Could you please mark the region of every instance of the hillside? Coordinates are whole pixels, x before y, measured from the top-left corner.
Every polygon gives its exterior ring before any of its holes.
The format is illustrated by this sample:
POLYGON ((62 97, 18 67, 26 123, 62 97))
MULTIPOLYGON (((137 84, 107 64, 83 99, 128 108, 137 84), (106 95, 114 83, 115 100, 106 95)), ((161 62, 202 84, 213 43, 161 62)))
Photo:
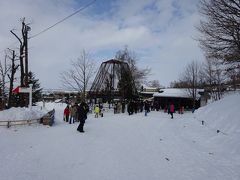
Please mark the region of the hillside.
POLYGON ((206 125, 212 128, 220 130, 225 133, 230 134, 240 133, 240 94, 238 93, 232 95, 228 95, 224 98, 218 101, 212 103, 207 106, 201 108, 197 111, 196 115, 197 119, 202 121, 202 120, 206 122, 206 125))

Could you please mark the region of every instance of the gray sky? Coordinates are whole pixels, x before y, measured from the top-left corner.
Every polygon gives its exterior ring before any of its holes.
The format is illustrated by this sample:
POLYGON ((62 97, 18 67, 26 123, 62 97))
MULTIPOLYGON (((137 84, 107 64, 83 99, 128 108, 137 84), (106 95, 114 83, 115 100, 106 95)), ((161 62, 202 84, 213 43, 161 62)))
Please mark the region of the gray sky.
MULTIPOLYGON (((79 13, 44 33, 29 40, 29 69, 35 73, 43 88, 59 88, 62 86, 60 80, 60 73, 70 68, 70 61, 78 58, 83 49, 90 53, 96 62, 97 69, 103 61, 114 58, 116 51, 123 49, 127 45, 130 51, 134 51, 138 60, 138 67, 143 68, 148 67, 152 69, 149 80, 159 80, 161 85, 168 86, 171 81, 177 80, 187 64, 194 60, 203 61, 204 58, 201 50, 198 46, 198 42, 194 40, 198 35, 196 28, 200 19, 197 8, 198 0, 98 0, 92 6, 79 13)), ((19 46, 16 39, 9 31, 14 28, 16 33, 20 35, 21 25, 20 18, 26 17, 26 22, 30 22, 31 29, 29 36, 35 35, 44 29, 52 25, 90 2, 92 0, 0 0, 0 59, 4 58, 4 49, 9 48, 16 48, 19 46)))

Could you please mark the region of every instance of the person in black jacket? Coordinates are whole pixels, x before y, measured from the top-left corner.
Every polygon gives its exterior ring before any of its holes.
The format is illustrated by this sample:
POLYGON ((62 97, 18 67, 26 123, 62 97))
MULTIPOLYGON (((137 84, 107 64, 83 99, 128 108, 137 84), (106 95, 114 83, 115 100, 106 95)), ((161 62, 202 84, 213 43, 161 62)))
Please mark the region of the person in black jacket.
POLYGON ((151 112, 150 111, 150 106, 148 101, 145 101, 144 106, 145 112, 145 116, 147 116, 147 113, 151 112))
POLYGON ((82 102, 79 106, 77 111, 78 113, 78 119, 80 122, 80 123, 77 129, 79 132, 84 133, 83 126, 84 128, 85 121, 87 118, 87 114, 89 110, 89 109, 88 105, 84 102, 82 102))

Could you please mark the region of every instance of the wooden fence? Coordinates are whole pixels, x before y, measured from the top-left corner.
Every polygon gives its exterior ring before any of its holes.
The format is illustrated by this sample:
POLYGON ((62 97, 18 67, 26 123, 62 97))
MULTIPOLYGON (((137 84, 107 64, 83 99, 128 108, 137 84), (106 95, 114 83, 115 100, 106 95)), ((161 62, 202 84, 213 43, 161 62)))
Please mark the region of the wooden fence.
POLYGON ((52 126, 54 123, 55 114, 55 110, 53 109, 54 110, 50 111, 40 119, 40 123, 44 124, 42 125, 47 125, 52 126))

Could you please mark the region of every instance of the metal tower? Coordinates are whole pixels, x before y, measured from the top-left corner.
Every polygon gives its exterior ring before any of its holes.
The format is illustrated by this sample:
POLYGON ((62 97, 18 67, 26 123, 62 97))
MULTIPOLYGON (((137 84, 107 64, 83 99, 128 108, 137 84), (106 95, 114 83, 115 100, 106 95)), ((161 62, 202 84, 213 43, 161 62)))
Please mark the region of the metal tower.
POLYGON ((135 85, 128 63, 113 59, 112 59, 102 63, 100 67, 90 90, 89 93, 90 98, 103 98, 108 101, 110 102, 116 98, 123 100, 126 99, 132 99, 136 93, 136 89, 135 85))

